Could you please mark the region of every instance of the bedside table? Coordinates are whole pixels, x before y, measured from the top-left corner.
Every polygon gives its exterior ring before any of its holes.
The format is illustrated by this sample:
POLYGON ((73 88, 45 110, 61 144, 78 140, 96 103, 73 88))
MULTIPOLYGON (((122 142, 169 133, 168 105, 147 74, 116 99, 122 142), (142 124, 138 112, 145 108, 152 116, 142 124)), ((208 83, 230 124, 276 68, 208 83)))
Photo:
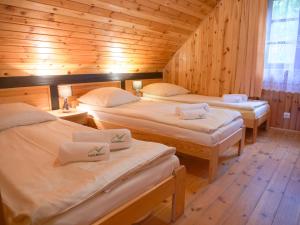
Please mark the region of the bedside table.
POLYGON ((61 119, 67 120, 73 122, 84 125, 88 125, 88 114, 87 112, 83 112, 77 111, 74 109, 73 109, 69 112, 62 112, 62 110, 60 109, 58 110, 47 111, 51 114, 61 119))

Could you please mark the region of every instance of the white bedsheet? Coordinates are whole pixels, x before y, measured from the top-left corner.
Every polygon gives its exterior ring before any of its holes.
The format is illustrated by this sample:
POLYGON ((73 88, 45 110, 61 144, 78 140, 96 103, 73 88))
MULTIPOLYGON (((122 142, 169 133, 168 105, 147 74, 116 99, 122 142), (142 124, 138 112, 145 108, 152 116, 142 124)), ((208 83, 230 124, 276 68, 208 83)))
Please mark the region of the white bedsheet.
POLYGON ((263 116, 270 111, 270 106, 271 105, 267 104, 254 109, 253 111, 245 110, 239 110, 239 111, 242 115, 243 119, 247 119, 252 120, 257 119, 263 116))
POLYGON ((99 192, 104 192, 119 184, 132 175, 174 154, 174 149, 157 143, 145 142, 134 140, 130 149, 115 152, 111 153, 109 161, 93 162, 85 162, 69 164, 64 166, 59 166, 54 163, 56 159, 60 143, 72 140, 72 131, 87 130, 93 129, 81 125, 61 120, 37 124, 13 128, 0 132, 0 184, 3 201, 9 212, 9 218, 14 219, 20 224, 42 224, 52 218, 73 208, 92 197, 99 192))
POLYGON ((118 207, 126 203, 132 199, 148 190, 171 175, 175 168, 179 167, 179 161, 176 156, 172 156, 162 162, 154 165, 133 176, 129 179, 125 181, 113 188, 108 192, 98 194, 74 208, 65 212, 58 216, 51 219, 42 225, 88 225, 94 222, 109 212, 118 207))
POLYGON ((131 117, 124 115, 120 115, 104 112, 98 111, 97 107, 93 107, 81 103, 78 108, 87 111, 96 119, 117 124, 120 126, 127 127, 134 129, 141 130, 148 133, 160 134, 162 135, 174 137, 178 139, 192 142, 198 144, 211 147, 216 145, 222 140, 230 135, 239 129, 243 126, 243 119, 240 118, 233 121, 229 124, 220 128, 212 133, 206 133, 178 127, 174 126, 143 119, 131 117))
POLYGON ((224 102, 221 97, 207 96, 192 94, 179 95, 167 97, 157 96, 144 94, 142 99, 154 99, 170 101, 176 102, 189 103, 193 104, 194 103, 207 103, 211 106, 213 106, 225 108, 236 109, 234 110, 254 111, 255 109, 268 104, 268 102, 260 100, 248 100, 247 102, 237 103, 232 103, 224 102))
MULTIPOLYGON (((187 129, 205 133, 212 133, 220 128, 229 124, 236 119, 241 118, 241 114, 237 111, 222 109, 215 108, 211 108, 209 113, 207 113, 206 117, 202 119, 190 120, 185 120, 179 119, 175 112, 176 107, 181 104, 175 103, 170 103, 141 100, 141 101, 133 103, 126 104, 112 108, 94 107, 97 111, 99 111, 117 115, 148 120, 155 122, 187 129)), ((83 107, 84 103, 80 106, 83 107)), ((93 109, 93 106, 90 108, 93 109)))

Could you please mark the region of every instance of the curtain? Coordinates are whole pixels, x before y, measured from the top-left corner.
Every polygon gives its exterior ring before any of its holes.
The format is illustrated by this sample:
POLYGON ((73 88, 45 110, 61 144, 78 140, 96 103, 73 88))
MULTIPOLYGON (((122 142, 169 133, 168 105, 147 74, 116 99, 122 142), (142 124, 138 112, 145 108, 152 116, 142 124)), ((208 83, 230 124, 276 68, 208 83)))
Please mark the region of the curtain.
POLYGON ((296 92, 300 93, 300 29, 299 18, 300 0, 269 0, 267 31, 264 73, 264 79, 263 83, 264 89, 271 90, 291 92, 296 92))

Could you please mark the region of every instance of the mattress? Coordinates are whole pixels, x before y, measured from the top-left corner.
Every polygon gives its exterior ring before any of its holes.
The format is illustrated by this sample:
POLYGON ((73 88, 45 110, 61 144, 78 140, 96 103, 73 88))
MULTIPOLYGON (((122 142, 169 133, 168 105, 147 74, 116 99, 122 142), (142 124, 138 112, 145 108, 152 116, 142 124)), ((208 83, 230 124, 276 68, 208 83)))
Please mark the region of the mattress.
POLYGON ((108 107, 100 107, 89 105, 98 111, 105 112, 112 114, 124 116, 141 119, 177 127, 200 132, 205 133, 212 133, 225 126, 229 124, 233 121, 237 119, 241 118, 241 114, 237 111, 225 109, 215 108, 217 107, 211 107, 209 112, 205 116, 204 118, 192 120, 184 120, 179 118, 176 114, 176 109, 182 104, 178 103, 172 103, 158 102, 142 100, 136 102, 125 104, 119 106, 107 108, 108 107))
MULTIPOLYGON (((65 224, 58 221, 65 221, 59 216, 69 215, 68 220, 72 219, 72 211, 88 209, 92 211, 84 211, 89 215, 93 214, 93 218, 81 218, 81 224, 85 223, 85 219, 91 220, 102 215, 128 200, 128 197, 121 198, 119 203, 117 199, 110 204, 104 199, 116 197, 112 194, 118 190, 128 191, 125 195, 132 196, 159 181, 159 179, 152 179, 146 178, 149 174, 144 177, 143 173, 150 173, 159 164, 167 173, 163 175, 168 177, 179 163, 173 158, 175 149, 156 143, 133 140, 131 148, 120 151, 112 152, 108 161, 74 163, 63 166, 57 165, 56 159, 60 143, 71 140, 73 131, 92 130, 90 128, 64 120, 57 120, 26 126, 16 127, 0 132, 0 166, 0 180, 1 192, 7 218, 15 224, 65 224), (89 207, 80 207, 81 204, 92 201, 95 196, 100 196, 96 202, 106 203, 99 212, 92 208, 93 204, 89 207), (131 187, 132 191, 122 188, 123 184, 131 187), (131 182, 136 185, 136 189, 129 185, 131 182), (149 179, 149 183, 143 182, 143 179, 149 179), (137 174, 140 178, 135 180, 137 174), (161 164, 167 161, 170 163, 161 164)), ((75 224, 79 214, 70 224, 75 224)))
POLYGON ((179 95, 167 97, 157 96, 153 95, 143 94, 143 99, 148 100, 156 101, 173 102, 177 102, 193 104, 196 103, 203 103, 203 102, 207 103, 211 106, 217 107, 220 108, 224 108, 231 109, 239 111, 244 119, 257 119, 269 112, 270 108, 269 104, 265 101, 261 101, 251 100, 246 103, 227 103, 223 102, 221 97, 207 96, 193 94, 179 95))
POLYGON ((123 115, 119 115, 106 112, 102 112, 95 107, 81 103, 80 103, 77 110, 89 111, 87 112, 97 120, 109 122, 122 126, 143 131, 149 133, 158 134, 167 136, 171 136, 181 140, 188 141, 198 144, 211 147, 219 143, 220 141, 229 136, 243 126, 243 119, 239 118, 224 126, 211 133, 200 132, 192 130, 169 125, 138 118, 130 117, 123 115))
POLYGON ((123 182, 115 187, 104 193, 100 193, 87 201, 70 210, 69 210, 58 216, 46 222, 44 225, 85 225, 90 224, 94 222, 117 207, 121 206, 137 196, 152 188, 157 184, 165 179, 171 175, 175 168, 179 167, 179 161, 176 156, 172 156, 167 158, 163 161, 144 170, 127 180, 123 182))

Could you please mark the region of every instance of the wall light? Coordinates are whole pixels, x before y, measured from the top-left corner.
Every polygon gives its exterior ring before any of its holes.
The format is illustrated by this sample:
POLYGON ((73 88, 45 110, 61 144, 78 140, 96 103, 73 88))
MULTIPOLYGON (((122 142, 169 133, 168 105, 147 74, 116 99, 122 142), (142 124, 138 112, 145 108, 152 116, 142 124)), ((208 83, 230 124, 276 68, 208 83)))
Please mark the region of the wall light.
POLYGON ((134 80, 132 85, 134 90, 136 91, 136 95, 139 96, 140 96, 140 91, 142 88, 142 81, 140 80, 134 80))

